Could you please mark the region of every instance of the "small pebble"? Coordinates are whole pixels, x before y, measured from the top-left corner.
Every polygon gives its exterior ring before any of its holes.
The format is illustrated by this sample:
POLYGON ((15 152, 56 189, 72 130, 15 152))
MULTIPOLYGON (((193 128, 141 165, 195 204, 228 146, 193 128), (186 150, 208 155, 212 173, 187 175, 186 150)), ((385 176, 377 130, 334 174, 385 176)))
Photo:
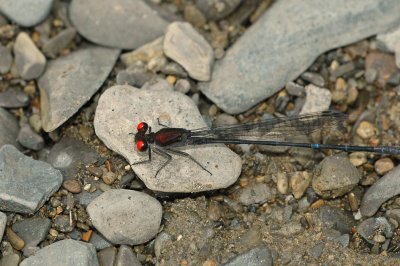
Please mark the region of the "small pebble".
POLYGON ((358 127, 356 131, 357 135, 364 139, 368 139, 375 135, 376 131, 376 130, 373 124, 367 121, 362 121, 358 127))
POLYGON ((300 97, 304 97, 306 93, 305 94, 305 90, 304 86, 302 86, 298 84, 293 82, 290 82, 286 84, 285 88, 289 95, 297 96, 300 97))
POLYGON ((82 241, 89 242, 93 234, 93 231, 92 230, 88 230, 88 231, 82 234, 82 241))
POLYGON ((316 201, 310 205, 310 208, 314 209, 318 209, 325 205, 325 201, 322 199, 320 199, 316 201))
POLYGON ((362 216, 361 212, 359 209, 357 212, 353 213, 353 216, 356 221, 357 221, 361 220, 362 216))
POLYGON ((357 99, 359 94, 359 92, 356 87, 350 87, 348 91, 347 96, 346 103, 349 105, 353 104, 357 99))
POLYGON ((230 125, 234 125, 238 124, 238 120, 233 116, 229 115, 225 113, 220 113, 222 114, 218 114, 213 122, 214 127, 215 126, 230 125))
POLYGON ((170 75, 166 77, 166 81, 171 85, 174 85, 175 84, 177 79, 176 76, 174 76, 170 75))
POLYGON ((18 142, 23 146, 29 149, 35 150, 36 151, 41 150, 44 146, 44 140, 41 135, 37 134, 30 126, 29 124, 26 124, 22 126, 21 127, 17 137, 18 142))
POLYGON ((81 187, 79 181, 78 181, 74 179, 70 179, 72 180, 67 180, 63 182, 63 187, 67 190, 72 193, 80 193, 81 191, 81 187))
POLYGON ((306 72, 301 75, 301 77, 302 79, 307 81, 315 85, 316 86, 320 87, 324 87, 325 86, 325 82, 323 78, 320 74, 311 72, 306 72))
POLYGON ((239 183, 239 185, 243 188, 247 186, 248 186, 249 183, 248 178, 240 178, 239 183))
POLYGON ((75 37, 76 35, 76 30, 73 28, 69 28, 60 32, 49 40, 43 45, 42 50, 46 55, 47 56, 51 58, 55 58, 58 54, 70 44, 75 37))
POLYGON ((46 60, 44 56, 35 45, 30 37, 25 32, 21 32, 17 37, 14 46, 15 63, 19 74, 23 79, 28 80, 34 79, 39 77, 43 72, 46 64, 46 60))
POLYGON ((54 237, 57 237, 59 233, 58 231, 52 228, 49 230, 49 234, 54 237))
POLYGON ((117 175, 115 173, 111 172, 106 172, 103 176, 102 178, 105 184, 109 185, 113 184, 116 179, 117 179, 117 175))
POLYGON ((208 210, 208 218, 212 221, 218 221, 221 217, 222 211, 221 213, 221 208, 220 203, 219 203, 215 201, 211 200, 209 203, 208 210))
POLYGON ((292 189, 292 193, 296 199, 300 199, 303 196, 309 185, 311 180, 311 176, 308 172, 304 171, 302 172, 295 172, 290 179, 290 185, 292 189))
POLYGON ((163 49, 165 54, 170 58, 181 65, 188 73, 193 78, 200 81, 208 81, 211 77, 211 71, 214 59, 213 50, 207 41, 194 29, 192 25, 186 22, 173 22, 168 27, 163 40, 163 49))
POLYGON ((97 177, 101 177, 103 175, 103 171, 98 167, 93 166, 89 166, 88 168, 87 166, 87 170, 92 174, 97 177))
POLYGON ((378 71, 376 69, 372 68, 368 68, 368 70, 367 68, 365 72, 364 76, 365 74, 365 78, 367 82, 367 83, 371 84, 375 82, 378 76, 378 71))
POLYGON ((187 21, 196 27, 203 27, 207 22, 207 20, 203 13, 194 5, 189 3, 187 3, 184 10, 184 17, 186 21, 187 21))
POLYGON ((54 220, 54 226, 57 231, 65 233, 68 232, 73 232, 71 231, 75 228, 75 224, 76 222, 74 219, 70 220, 70 216, 68 215, 58 215, 54 220))
POLYGON ((86 191, 90 191, 92 187, 92 185, 91 184, 87 184, 84 186, 84 190, 86 191))
POLYGON ((357 167, 362 165, 366 163, 367 162, 367 158, 366 153, 362 152, 354 152, 349 155, 349 159, 352 164, 357 167))
POLYGON ((212 259, 208 259, 201 265, 204 266, 217 266, 218 264, 218 262, 216 260, 212 259))
POLYGON ((159 72, 165 67, 167 63, 167 59, 164 57, 155 57, 150 60, 147 65, 147 70, 148 70, 154 73, 159 72))
POLYGON ((0 45, 0 73, 3 74, 7 73, 10 69, 12 64, 13 59, 12 56, 10 49, 6 47, 0 45))
POLYGON ((29 123, 35 132, 39 133, 41 130, 42 129, 41 118, 39 114, 32 114, 29 118, 29 123))
POLYGON ((15 233, 12 229, 8 227, 6 230, 6 234, 9 241, 13 247, 14 249, 18 250, 22 250, 25 245, 25 244, 24 240, 15 233))
POLYGON ((190 91, 191 87, 191 86, 190 82, 186 79, 179 79, 175 84, 175 90, 184 94, 188 93, 190 91))
POLYGON ((373 237, 373 241, 377 243, 382 243, 386 241, 386 240, 385 236, 378 234, 373 237))
POLYGON ((330 105, 331 105, 332 95, 330 90, 323 88, 318 87, 312 84, 309 85, 305 87, 306 93, 305 103, 304 104, 301 110, 300 114, 304 114, 316 112, 326 111, 328 110, 330 105))
POLYGON ((392 160, 389 158, 383 158, 376 161, 374 167, 375 167, 375 171, 380 175, 384 175, 385 174, 394 168, 394 164, 392 160))
POLYGON ((211 117, 215 117, 218 111, 218 107, 217 106, 213 104, 214 105, 211 105, 208 111, 208 115, 211 117))
POLYGON ((359 207, 359 200, 353 192, 351 192, 348 194, 348 198, 351 209, 353 212, 357 211, 359 207))
POLYGON ((347 98, 347 85, 346 81, 342 78, 338 78, 336 81, 335 88, 332 93, 332 101, 335 102, 340 103, 346 100, 347 98))
POLYGON ((288 193, 289 184, 288 183, 288 179, 286 174, 280 171, 277 174, 277 188, 280 193, 284 195, 288 193))

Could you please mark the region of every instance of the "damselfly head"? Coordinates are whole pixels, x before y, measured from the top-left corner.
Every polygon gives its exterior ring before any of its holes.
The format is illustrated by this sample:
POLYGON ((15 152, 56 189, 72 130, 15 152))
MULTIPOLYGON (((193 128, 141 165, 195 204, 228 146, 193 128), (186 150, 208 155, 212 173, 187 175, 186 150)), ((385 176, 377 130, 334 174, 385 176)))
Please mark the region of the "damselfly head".
POLYGON ((138 132, 145 133, 148 129, 148 124, 144 122, 140 122, 137 126, 137 128, 138 132))
POLYGON ((140 139, 136 141, 136 146, 138 150, 142 152, 142 151, 146 151, 148 149, 148 145, 147 141, 140 139))

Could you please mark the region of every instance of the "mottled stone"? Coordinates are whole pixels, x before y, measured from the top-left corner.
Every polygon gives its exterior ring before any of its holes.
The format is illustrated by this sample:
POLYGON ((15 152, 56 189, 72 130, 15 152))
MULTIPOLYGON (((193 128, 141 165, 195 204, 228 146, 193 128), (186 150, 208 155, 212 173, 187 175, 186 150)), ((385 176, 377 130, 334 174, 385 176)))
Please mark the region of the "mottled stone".
MULTIPOLYGON (((154 132, 162 128, 157 121, 158 117, 162 124, 172 127, 186 128, 191 129, 205 127, 206 125, 193 101, 188 97, 178 92, 150 87, 145 90, 127 86, 114 86, 105 91, 100 98, 97 108, 94 123, 96 134, 107 146, 127 159, 130 164, 148 159, 148 153, 137 151, 134 138, 131 134, 136 132, 136 125, 143 121, 149 124, 154 132)), ((189 158, 172 154, 173 160, 163 168, 155 178, 157 171, 165 161, 164 157, 154 152, 152 154, 152 162, 134 165, 132 167, 135 172, 144 182, 149 189, 168 192, 193 192, 204 191, 227 187, 236 181, 240 173, 241 165, 240 157, 224 146, 212 144, 182 147, 181 150, 189 154, 194 158, 212 174, 206 171, 189 158)))
POLYGON ((93 224, 98 231, 110 241, 115 244, 120 244, 135 245, 143 243, 155 237, 160 227, 162 212, 161 204, 155 199, 144 193, 130 190, 116 189, 112 189, 105 192, 88 205, 87 210, 93 224))
POLYGON ((357 168, 353 165, 351 163, 347 157, 341 156, 331 156, 325 158, 316 168, 314 173, 314 177, 312 181, 312 186, 316 193, 325 198, 334 198, 339 197, 350 191, 357 185, 361 178, 361 175, 357 168))

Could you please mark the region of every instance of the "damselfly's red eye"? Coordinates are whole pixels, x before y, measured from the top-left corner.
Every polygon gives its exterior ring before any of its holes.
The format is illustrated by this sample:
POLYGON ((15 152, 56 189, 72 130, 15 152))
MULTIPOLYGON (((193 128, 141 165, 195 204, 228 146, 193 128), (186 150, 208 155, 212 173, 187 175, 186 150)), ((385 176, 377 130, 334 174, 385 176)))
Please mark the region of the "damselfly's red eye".
POLYGON ((139 132, 146 132, 148 128, 148 127, 147 123, 143 122, 140 122, 137 126, 138 133, 139 132))
POLYGON ((147 142, 142 140, 138 140, 136 143, 137 148, 139 151, 143 151, 147 150, 148 146, 147 142))

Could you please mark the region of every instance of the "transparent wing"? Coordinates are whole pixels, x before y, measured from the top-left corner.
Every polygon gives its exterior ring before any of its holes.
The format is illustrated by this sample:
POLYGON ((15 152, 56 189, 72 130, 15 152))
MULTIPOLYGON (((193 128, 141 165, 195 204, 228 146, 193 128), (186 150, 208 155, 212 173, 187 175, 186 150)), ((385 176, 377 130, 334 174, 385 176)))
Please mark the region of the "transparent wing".
POLYGON ((346 119, 346 115, 338 112, 331 111, 322 112, 288 117, 268 119, 261 121, 242 124, 221 126, 210 128, 203 128, 191 130, 191 136, 196 139, 201 137, 208 138, 216 138, 221 139, 225 138, 234 139, 270 139, 289 140, 299 136, 309 135, 314 132, 322 130, 340 130, 345 119, 346 119))

